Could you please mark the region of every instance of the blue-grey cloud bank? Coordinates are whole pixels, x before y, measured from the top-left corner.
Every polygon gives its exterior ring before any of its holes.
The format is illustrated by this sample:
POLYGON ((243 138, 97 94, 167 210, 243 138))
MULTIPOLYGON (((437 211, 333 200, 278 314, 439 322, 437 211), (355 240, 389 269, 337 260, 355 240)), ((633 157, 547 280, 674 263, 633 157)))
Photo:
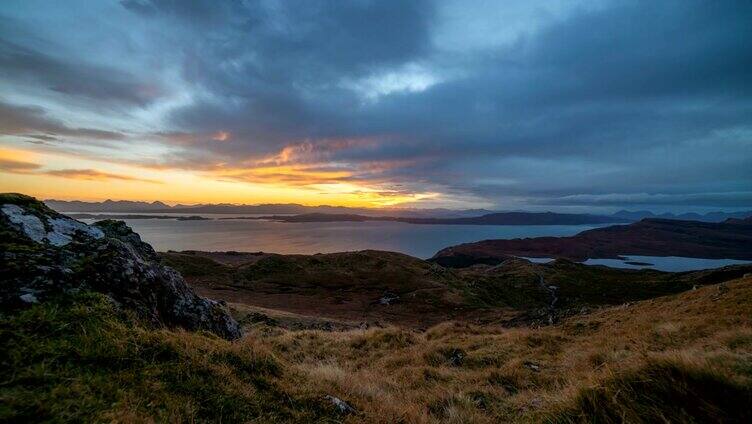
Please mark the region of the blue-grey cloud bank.
MULTIPOLYGON (((632 207, 685 210, 747 208, 752 206, 752 1, 368 1, 230 1, 124 0, 119 2, 7 0, 0 5, 0 133, 4 144, 47 152, 73 152, 79 157, 153 169, 176 169, 243 184, 282 183, 334 190, 343 187, 400 198, 415 206, 481 206, 502 209, 587 209, 632 207)), ((30 172, 16 161, 6 161, 6 172, 30 172)))

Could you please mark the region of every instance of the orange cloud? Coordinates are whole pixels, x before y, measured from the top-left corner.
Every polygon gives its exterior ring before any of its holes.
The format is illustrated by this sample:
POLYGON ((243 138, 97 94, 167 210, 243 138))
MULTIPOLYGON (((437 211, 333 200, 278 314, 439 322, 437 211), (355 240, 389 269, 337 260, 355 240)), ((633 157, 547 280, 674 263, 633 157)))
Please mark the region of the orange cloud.
POLYGON ((0 149, 0 172, 4 172, 13 174, 34 175, 44 175, 74 179, 98 181, 114 180, 144 182, 161 184, 161 181, 120 174, 106 172, 93 169, 66 169, 48 170, 42 169, 42 165, 32 161, 35 157, 33 153, 21 150, 10 150, 0 149))
POLYGON ((256 163, 262 165, 275 164, 279 165, 293 163, 305 163, 325 160, 330 157, 333 153, 358 146, 364 146, 376 142, 376 139, 366 138, 356 138, 352 139, 326 139, 315 142, 307 141, 286 146, 277 153, 263 158, 256 163))
POLYGON ((62 169, 60 170, 52 170, 43 172, 42 174, 59 177, 74 179, 97 181, 115 180, 130 181, 134 181, 160 184, 163 182, 155 180, 133 177, 125 175, 104 172, 92 169, 62 169))
POLYGON ((22 174, 31 173, 40 168, 42 166, 35 161, 36 157, 33 153, 24 150, 8 149, 0 149, 0 172, 4 172, 22 174))
POLYGON ((345 170, 319 170, 304 166, 265 166, 267 167, 249 168, 227 169, 221 168, 214 172, 215 175, 221 178, 239 181, 264 183, 271 184, 293 184, 300 186, 335 182, 350 177, 352 173, 345 170))
POLYGON ((35 163, 5 158, 0 158, 0 171, 14 173, 30 173, 40 168, 40 165, 35 163))
POLYGON ((231 138, 231 134, 228 132, 222 131, 218 131, 212 136, 212 140, 222 142, 227 141, 231 138))

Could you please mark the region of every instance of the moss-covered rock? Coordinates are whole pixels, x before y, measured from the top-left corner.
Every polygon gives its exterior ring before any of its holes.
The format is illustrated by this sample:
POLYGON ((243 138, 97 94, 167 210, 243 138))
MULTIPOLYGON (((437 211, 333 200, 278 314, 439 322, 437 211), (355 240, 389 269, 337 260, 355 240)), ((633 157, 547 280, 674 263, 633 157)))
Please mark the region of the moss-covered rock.
POLYGON ((226 338, 234 339, 240 336, 239 327, 222 304, 197 296, 176 271, 161 264, 156 252, 122 221, 103 221, 93 225, 87 225, 53 211, 42 203, 30 197, 18 194, 1 194, 0 199, 0 290, 0 308, 7 310, 22 308, 62 294, 90 290, 106 294, 124 308, 130 309, 151 323, 182 327, 193 330, 208 330, 226 338))

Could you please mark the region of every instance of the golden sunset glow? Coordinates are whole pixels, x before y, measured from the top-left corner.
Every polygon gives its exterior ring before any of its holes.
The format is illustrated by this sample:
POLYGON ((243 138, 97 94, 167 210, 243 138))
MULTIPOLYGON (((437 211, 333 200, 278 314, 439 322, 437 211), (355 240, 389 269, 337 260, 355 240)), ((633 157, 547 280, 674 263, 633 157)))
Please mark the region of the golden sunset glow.
MULTIPOLYGON (((227 168, 220 166, 208 171, 189 171, 176 169, 134 166, 75 157, 71 155, 40 152, 18 149, 0 149, 0 191, 20 191, 40 198, 70 200, 74 199, 95 201, 109 199, 163 201, 170 203, 296 203, 308 205, 328 204, 338 206, 354 206, 373 207, 392 206, 423 199, 439 197, 437 193, 403 193, 348 181, 354 174, 349 170, 321 169, 307 165, 274 165, 251 168, 227 168)), ((287 161, 291 160, 290 148, 278 155, 287 161)))

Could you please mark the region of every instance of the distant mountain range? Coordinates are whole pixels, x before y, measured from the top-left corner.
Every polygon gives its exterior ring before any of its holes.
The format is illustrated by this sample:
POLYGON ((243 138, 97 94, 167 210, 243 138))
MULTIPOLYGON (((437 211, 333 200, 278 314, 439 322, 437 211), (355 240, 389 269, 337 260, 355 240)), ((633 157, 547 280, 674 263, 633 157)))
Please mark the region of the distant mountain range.
POLYGON ((297 204, 269 204, 247 205, 221 204, 207 204, 187 205, 179 204, 170 206, 162 202, 117 201, 109 200, 101 202, 66 201, 50 199, 44 201, 48 206, 59 212, 85 212, 128 213, 176 213, 199 214, 247 214, 251 215, 266 214, 275 214, 292 215, 316 213, 323 214, 355 214, 369 216, 392 216, 446 218, 475 217, 495 212, 484 209, 476 209, 456 210, 441 208, 424 209, 406 208, 357 208, 325 205, 317 206, 309 206, 297 204))
POLYGON ((269 204, 247 205, 224 204, 168 205, 162 202, 118 201, 108 200, 101 202, 46 200, 46 204, 58 212, 136 213, 177 213, 197 215, 202 214, 227 214, 270 215, 275 219, 291 222, 362 221, 378 217, 398 218, 405 222, 429 224, 463 224, 514 225, 536 225, 530 222, 540 223, 545 222, 552 225, 628 222, 649 218, 689 220, 709 222, 721 222, 730 218, 740 219, 752 216, 752 211, 732 212, 712 212, 704 214, 690 213, 676 214, 668 213, 658 214, 648 211, 631 211, 623 210, 610 215, 570 214, 526 212, 502 212, 483 209, 456 210, 441 208, 424 209, 410 208, 357 208, 325 205, 317 206, 309 206, 297 204, 269 204), (274 215, 287 215, 284 220, 274 215), (293 219, 288 215, 301 215, 293 219), (450 222, 437 220, 460 220, 450 222), (332 215, 326 217, 320 215, 332 215))
POLYGON ((503 213, 492 213, 474 217, 446 218, 391 217, 385 216, 368 216, 353 214, 322 214, 318 213, 295 215, 280 215, 253 217, 249 219, 268 219, 283 222, 326 222, 349 221, 353 222, 372 221, 390 221, 429 225, 433 224, 444 225, 575 225, 613 223, 625 222, 625 219, 616 217, 582 214, 563 214, 547 212, 543 213, 521 212, 507 212, 503 213))
POLYGON ((121 213, 152 212, 163 211, 171 209, 172 207, 160 201, 151 202, 129 201, 119 201, 107 200, 102 202, 66 201, 50 199, 44 201, 49 207, 59 212, 117 212, 121 213))
POLYGON ((631 211, 623 210, 613 214, 613 216, 626 219, 630 221, 638 221, 647 218, 654 218, 699 221, 708 222, 721 222, 731 218, 742 219, 752 216, 752 210, 736 212, 710 212, 705 214, 691 213, 675 214, 671 213, 655 214, 649 211, 631 211))

